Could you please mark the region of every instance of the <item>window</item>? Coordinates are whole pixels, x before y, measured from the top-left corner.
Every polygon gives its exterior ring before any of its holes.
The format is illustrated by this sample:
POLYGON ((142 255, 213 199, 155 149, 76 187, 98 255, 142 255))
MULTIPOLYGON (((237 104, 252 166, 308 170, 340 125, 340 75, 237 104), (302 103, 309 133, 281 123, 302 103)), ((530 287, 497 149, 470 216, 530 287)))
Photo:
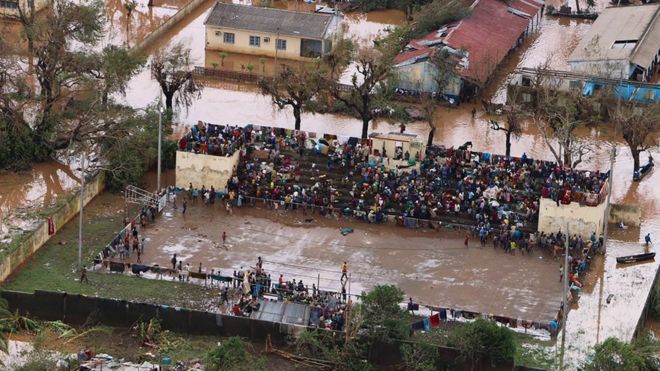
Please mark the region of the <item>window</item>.
POLYGON ((277 39, 276 42, 276 48, 279 50, 286 50, 287 48, 287 41, 282 39, 277 39))
POLYGON ((0 8, 18 9, 18 1, 6 0, 0 0, 0 8))
POLYGON ((635 47, 638 41, 639 40, 616 40, 611 47, 612 49, 627 48, 631 48, 631 49, 635 47))
POLYGON ((215 31, 215 36, 221 36, 222 32, 220 31, 215 31))
POLYGON ((259 36, 249 36, 249 45, 251 46, 260 47, 261 39, 259 36))
POLYGON ((529 93, 524 93, 522 94, 523 102, 526 103, 530 103, 532 100, 531 94, 529 93))
POLYGON ((235 43, 235 34, 233 33, 224 32, 224 43, 233 44, 235 43))

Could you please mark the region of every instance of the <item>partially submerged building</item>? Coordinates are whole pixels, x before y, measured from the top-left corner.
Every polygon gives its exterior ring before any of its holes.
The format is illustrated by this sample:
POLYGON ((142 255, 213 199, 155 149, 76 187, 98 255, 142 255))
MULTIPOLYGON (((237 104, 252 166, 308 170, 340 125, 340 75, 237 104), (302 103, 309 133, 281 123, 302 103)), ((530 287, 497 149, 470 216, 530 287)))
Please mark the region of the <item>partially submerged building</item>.
POLYGON ((217 2, 207 17, 204 23, 206 28, 206 49, 224 51, 232 53, 249 54, 270 57, 297 60, 306 60, 319 57, 331 51, 341 18, 334 14, 323 14, 307 12, 296 12, 284 10, 232 4, 217 2))
POLYGON ((412 40, 394 60, 396 72, 399 80, 398 87, 403 90, 427 93, 440 93, 457 103, 475 96, 509 52, 519 46, 527 35, 537 29, 542 15, 543 3, 536 0, 512 0, 505 2, 498 0, 475 0, 471 6, 472 11, 469 16, 459 21, 447 24, 419 39, 412 40), (440 52, 447 53, 454 67, 455 73, 447 82, 442 92, 437 92, 438 86, 436 79, 438 69, 431 61, 432 55, 440 52))
POLYGON ((654 80, 660 60, 660 3, 646 5, 605 8, 570 56, 568 60, 572 72, 607 78, 629 80, 643 82, 650 82, 654 80))

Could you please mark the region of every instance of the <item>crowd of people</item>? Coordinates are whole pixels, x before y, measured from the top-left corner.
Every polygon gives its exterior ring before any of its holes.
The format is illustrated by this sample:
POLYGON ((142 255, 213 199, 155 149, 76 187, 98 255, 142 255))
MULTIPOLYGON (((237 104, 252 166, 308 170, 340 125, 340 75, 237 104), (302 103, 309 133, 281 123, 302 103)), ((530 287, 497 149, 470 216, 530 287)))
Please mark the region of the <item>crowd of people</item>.
POLYGON ((461 219, 466 224, 488 223, 494 225, 525 227, 532 225, 538 219, 539 201, 541 197, 551 198, 558 203, 593 202, 592 196, 598 196, 609 174, 561 168, 550 162, 529 159, 524 155, 520 158, 508 158, 473 152, 466 148, 457 149, 431 148, 424 160, 409 158, 415 165, 409 169, 389 167, 387 157, 371 155, 368 143, 356 141, 340 142, 331 138, 327 147, 308 140, 306 133, 267 128, 251 130, 244 135, 247 145, 236 175, 229 182, 228 189, 243 200, 252 198, 274 201, 273 207, 298 208, 318 208, 323 213, 336 213, 347 216, 355 216, 369 222, 383 221, 388 216, 396 216, 403 225, 405 219, 426 220, 461 219))
POLYGON ((246 139, 249 139, 249 130, 236 126, 221 126, 200 122, 196 125, 193 125, 181 138, 178 143, 178 150, 183 151, 204 154, 222 156, 229 156, 233 155, 235 151, 240 150, 246 139))

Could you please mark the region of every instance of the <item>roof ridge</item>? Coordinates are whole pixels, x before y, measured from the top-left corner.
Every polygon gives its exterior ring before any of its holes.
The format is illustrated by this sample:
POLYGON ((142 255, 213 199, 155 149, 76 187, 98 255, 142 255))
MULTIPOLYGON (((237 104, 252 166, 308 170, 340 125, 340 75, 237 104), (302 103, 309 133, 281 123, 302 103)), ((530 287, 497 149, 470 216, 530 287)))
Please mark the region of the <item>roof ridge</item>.
POLYGON ((229 3, 225 3, 219 0, 216 2, 216 6, 219 5, 238 8, 249 8, 257 10, 288 13, 297 14, 303 14, 317 16, 327 18, 334 16, 335 15, 329 14, 324 14, 313 12, 300 11, 296 11, 292 10, 258 6, 248 5, 229 3))

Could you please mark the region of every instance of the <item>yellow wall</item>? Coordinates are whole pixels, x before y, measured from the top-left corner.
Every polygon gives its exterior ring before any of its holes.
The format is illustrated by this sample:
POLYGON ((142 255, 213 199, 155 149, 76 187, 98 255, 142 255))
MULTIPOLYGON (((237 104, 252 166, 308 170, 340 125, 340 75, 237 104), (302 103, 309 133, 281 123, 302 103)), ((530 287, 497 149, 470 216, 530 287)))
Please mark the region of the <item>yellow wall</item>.
POLYGON ((216 156, 177 151, 176 158, 176 164, 175 185, 181 188, 188 189, 190 182, 196 188, 201 188, 203 184, 208 190, 212 186, 218 191, 223 191, 238 164, 240 153, 239 151, 235 152, 233 156, 229 157, 216 156))
POLYGON ((606 205, 606 201, 595 207, 587 206, 581 206, 576 201, 568 205, 560 204, 557 206, 555 201, 547 198, 541 198, 538 230, 547 233, 554 233, 560 230, 566 234, 567 224, 571 235, 576 234, 585 237, 590 237, 594 230, 598 236, 603 231, 606 205))
POLYGON ((283 35, 270 34, 243 30, 217 28, 210 26, 206 26, 206 48, 213 50, 222 50, 230 53, 236 53, 275 57, 276 53, 276 38, 286 40, 286 50, 277 50, 277 58, 300 60, 309 60, 310 58, 300 57, 300 50, 301 38, 283 35), (250 35, 261 37, 261 47, 249 46, 249 37, 250 35), (224 32, 230 32, 235 34, 235 40, 234 44, 224 43, 224 32), (264 37, 270 37, 270 42, 264 43, 264 37), (221 31, 220 35, 216 36, 216 31, 221 31))

